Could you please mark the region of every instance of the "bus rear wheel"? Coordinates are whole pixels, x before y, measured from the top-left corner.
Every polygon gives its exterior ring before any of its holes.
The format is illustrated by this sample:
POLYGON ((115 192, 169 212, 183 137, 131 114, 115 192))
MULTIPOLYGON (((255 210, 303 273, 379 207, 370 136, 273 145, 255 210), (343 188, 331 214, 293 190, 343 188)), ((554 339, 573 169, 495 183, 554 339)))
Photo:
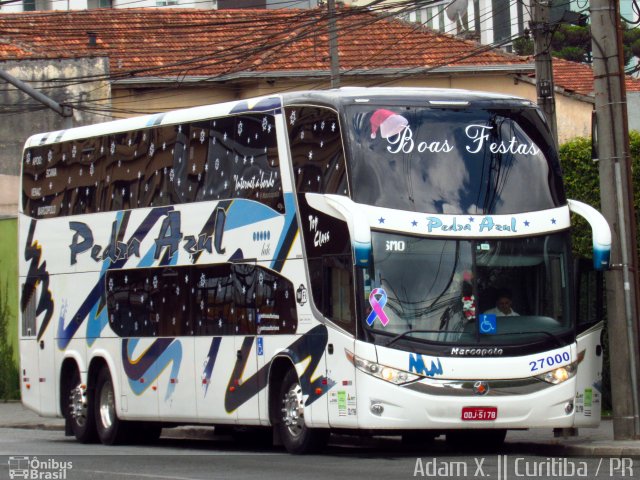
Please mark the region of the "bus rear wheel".
POLYGON ((289 370, 284 378, 280 394, 280 411, 277 425, 282 442, 288 452, 295 454, 301 454, 308 453, 319 450, 327 443, 329 436, 329 430, 325 429, 313 429, 306 426, 304 416, 304 402, 301 386, 295 370, 289 370))
POLYGON ((97 441, 97 435, 95 423, 93 399, 90 394, 90 390, 83 387, 80 381, 80 374, 75 368, 72 375, 67 384, 67 409, 65 416, 77 441, 84 443, 91 443, 97 441))
POLYGON ((119 419, 117 415, 114 386, 108 368, 104 367, 99 373, 96 384, 95 395, 95 405, 94 409, 96 429, 100 440, 104 445, 113 445, 122 443, 126 439, 128 427, 127 423, 119 419))

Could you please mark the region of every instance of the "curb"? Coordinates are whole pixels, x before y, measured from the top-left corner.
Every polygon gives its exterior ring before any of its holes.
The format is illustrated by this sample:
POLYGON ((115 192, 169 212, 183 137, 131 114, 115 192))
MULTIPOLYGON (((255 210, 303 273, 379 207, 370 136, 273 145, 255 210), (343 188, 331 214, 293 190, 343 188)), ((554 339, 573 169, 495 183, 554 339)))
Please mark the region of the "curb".
POLYGON ((0 425, 0 428, 15 429, 37 430, 54 431, 64 431, 64 425, 45 424, 23 423, 17 423, 15 424, 10 424, 0 425))
MULTIPOLYGON (((534 443, 522 442, 511 442, 507 441, 504 445, 505 452, 511 454, 517 453, 524 454, 530 454, 553 457, 575 456, 590 457, 633 457, 640 458, 640 442, 634 441, 624 441, 619 443, 614 441, 595 444, 534 443)), ((163 437, 169 439, 192 439, 209 440, 214 436, 213 429, 204 427, 178 427, 164 429, 163 437)), ((64 432, 64 424, 24 423, 16 423, 14 424, 1 424, 0 428, 32 430, 57 431, 64 432)))

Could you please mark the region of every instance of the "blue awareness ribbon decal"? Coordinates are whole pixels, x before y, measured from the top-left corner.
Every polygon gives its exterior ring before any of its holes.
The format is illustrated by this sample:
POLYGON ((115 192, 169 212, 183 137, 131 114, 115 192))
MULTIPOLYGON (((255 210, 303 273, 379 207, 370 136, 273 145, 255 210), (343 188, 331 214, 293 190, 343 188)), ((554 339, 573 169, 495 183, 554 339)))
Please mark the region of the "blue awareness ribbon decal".
POLYGON ((366 320, 368 325, 372 326, 376 318, 379 318, 382 325, 386 327, 389 322, 389 319, 383 309, 387 302, 387 295, 384 289, 380 288, 374 288, 371 292, 369 298, 369 302, 373 310, 370 313, 366 320))

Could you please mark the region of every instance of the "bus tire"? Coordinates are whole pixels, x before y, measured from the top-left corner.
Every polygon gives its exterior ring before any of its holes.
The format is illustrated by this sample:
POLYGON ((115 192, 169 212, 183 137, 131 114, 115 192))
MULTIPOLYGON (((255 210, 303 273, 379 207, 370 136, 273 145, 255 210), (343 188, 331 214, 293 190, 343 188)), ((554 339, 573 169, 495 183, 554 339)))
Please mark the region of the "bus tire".
POLYGON ((97 439, 97 435, 94 412, 94 403, 90 389, 83 388, 80 379, 80 375, 77 368, 73 368, 73 372, 71 377, 65 385, 66 405, 65 419, 69 424, 72 432, 78 442, 83 443, 94 443, 97 439))
POLYGON ((304 403, 301 385, 295 370, 291 369, 287 372, 282 383, 279 399, 279 409, 277 427, 283 444, 288 452, 294 454, 301 454, 313 452, 322 448, 328 442, 329 434, 329 429, 314 429, 306 426, 304 416, 304 403))
POLYGON ((107 367, 103 367, 100 371, 97 378, 95 392, 95 405, 94 409, 97 434, 101 442, 106 445, 114 445, 123 443, 127 436, 128 430, 128 426, 127 422, 120 420, 117 415, 115 393, 111 376, 107 367))

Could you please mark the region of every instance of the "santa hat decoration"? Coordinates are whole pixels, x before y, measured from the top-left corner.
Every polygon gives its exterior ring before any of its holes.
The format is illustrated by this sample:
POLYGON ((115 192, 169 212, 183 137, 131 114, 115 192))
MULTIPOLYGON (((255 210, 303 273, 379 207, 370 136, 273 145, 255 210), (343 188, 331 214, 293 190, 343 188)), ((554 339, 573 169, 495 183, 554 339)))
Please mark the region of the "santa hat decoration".
POLYGON ((384 109, 379 109, 374 112, 370 120, 371 124, 371 139, 375 138, 379 129, 381 137, 386 139, 401 132, 408 124, 408 120, 404 117, 391 111, 384 109))

